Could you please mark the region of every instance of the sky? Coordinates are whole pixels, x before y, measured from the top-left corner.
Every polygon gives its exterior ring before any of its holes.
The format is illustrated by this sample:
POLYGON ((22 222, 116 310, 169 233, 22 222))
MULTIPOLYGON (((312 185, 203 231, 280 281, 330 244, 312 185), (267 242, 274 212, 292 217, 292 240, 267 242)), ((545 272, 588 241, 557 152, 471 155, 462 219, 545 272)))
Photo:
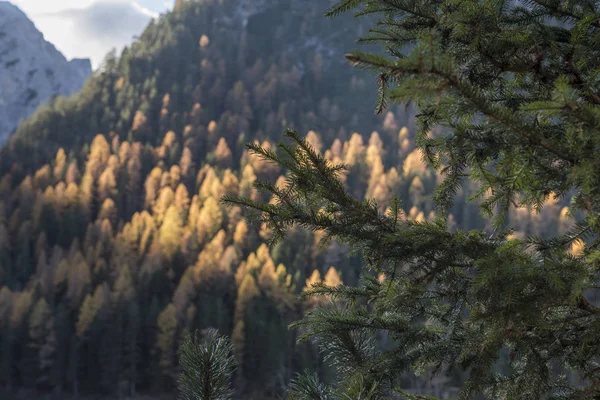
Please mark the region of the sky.
POLYGON ((94 69, 98 67, 108 52, 113 48, 117 48, 119 52, 126 45, 131 43, 133 36, 140 34, 151 19, 172 8, 175 0, 8 0, 25 12, 39 30, 43 33, 46 40, 50 42, 69 59, 76 58, 90 58, 94 69))

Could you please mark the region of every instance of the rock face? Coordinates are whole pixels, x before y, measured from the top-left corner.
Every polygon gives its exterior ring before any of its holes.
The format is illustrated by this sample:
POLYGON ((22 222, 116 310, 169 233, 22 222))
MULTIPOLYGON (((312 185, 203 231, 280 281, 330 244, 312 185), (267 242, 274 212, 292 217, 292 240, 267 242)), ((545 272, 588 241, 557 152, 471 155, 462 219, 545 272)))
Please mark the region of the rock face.
POLYGON ((55 96, 62 95, 69 95, 80 89, 85 81, 91 75, 91 62, 87 59, 74 59, 69 61, 50 43, 45 40, 42 34, 19 8, 6 1, 0 1, 0 146, 14 131, 20 122, 28 117, 45 101, 55 96))

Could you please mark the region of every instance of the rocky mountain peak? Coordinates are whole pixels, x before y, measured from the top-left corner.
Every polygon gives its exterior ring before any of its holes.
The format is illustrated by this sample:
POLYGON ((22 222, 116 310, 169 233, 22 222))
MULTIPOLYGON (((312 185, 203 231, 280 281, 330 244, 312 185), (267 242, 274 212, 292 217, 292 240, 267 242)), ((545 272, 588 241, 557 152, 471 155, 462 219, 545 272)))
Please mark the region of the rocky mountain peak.
POLYGON ((17 127, 19 122, 27 118, 44 102, 53 97, 61 95, 66 96, 80 89, 85 81, 91 75, 91 64, 89 59, 75 59, 68 61, 52 44, 45 40, 43 35, 20 9, 9 2, 0 1, 0 144, 2 144, 17 127))

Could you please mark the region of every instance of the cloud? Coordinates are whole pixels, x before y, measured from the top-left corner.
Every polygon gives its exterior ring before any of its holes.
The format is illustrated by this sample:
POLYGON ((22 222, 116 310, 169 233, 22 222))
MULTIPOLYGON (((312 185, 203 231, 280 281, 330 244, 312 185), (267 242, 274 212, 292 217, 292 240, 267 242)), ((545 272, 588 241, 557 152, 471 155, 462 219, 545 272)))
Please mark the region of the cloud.
POLYGON ((115 48, 119 51, 125 46, 131 43, 133 37, 140 34, 152 18, 157 18, 160 11, 165 11, 167 5, 161 0, 58 0, 52 1, 53 8, 45 8, 33 7, 33 1, 39 5, 39 0, 15 0, 15 4, 24 10, 44 35, 46 39, 54 44, 68 58, 91 58, 94 69, 98 66, 110 50, 115 48))
POLYGON ((143 6, 137 2, 133 0, 132 6, 138 11, 143 14, 152 18, 157 18, 159 14, 143 6))

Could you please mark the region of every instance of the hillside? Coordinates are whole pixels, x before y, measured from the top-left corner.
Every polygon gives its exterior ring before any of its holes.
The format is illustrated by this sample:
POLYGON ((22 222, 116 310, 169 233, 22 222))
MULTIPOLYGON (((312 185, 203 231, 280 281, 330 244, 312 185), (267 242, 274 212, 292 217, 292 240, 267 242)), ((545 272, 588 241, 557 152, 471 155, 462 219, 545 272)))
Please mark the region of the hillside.
MULTIPOLYGON (((411 108, 395 107, 379 117, 372 114, 376 93, 372 77, 347 66, 342 58, 361 28, 352 18, 328 20, 321 16, 329 1, 299 2, 276 1, 255 3, 231 1, 189 1, 150 25, 120 56, 110 55, 77 96, 58 99, 34 114, 0 152, 0 353, 0 385, 12 393, 21 389, 115 396, 173 391, 177 373, 177 348, 185 334, 213 326, 233 338, 239 365, 235 384, 245 398, 271 398, 281 391, 295 372, 310 367, 326 378, 329 371, 315 347, 295 344, 296 333, 287 330, 288 324, 318 304, 298 301, 297 296, 308 284, 321 280, 328 284, 356 283, 360 276, 360 256, 348 254, 346 247, 334 242, 321 249, 321 234, 296 228, 284 242, 270 249, 265 244, 266 228, 247 224, 242 209, 222 207, 219 200, 223 194, 259 195, 251 185, 258 177, 276 180, 286 172, 247 154, 242 145, 253 140, 273 147, 287 126, 298 130, 331 161, 350 166, 344 178, 354 196, 374 198, 382 205, 395 194, 402 199, 407 218, 424 221, 435 216, 428 195, 436 184, 437 176, 425 167, 413 139, 414 125, 411 108)), ((549 214, 535 215, 526 209, 512 217, 521 232, 568 229, 568 219, 550 219, 561 206, 557 201, 544 209, 549 214)), ((485 222, 464 199, 476 189, 466 185, 448 218, 460 227, 482 227, 485 222)), ((432 391, 445 392, 451 382, 437 382, 432 391)))
MULTIPOLYGON (((189 114, 196 103, 202 105, 203 125, 235 113, 227 109, 227 95, 232 102, 236 83, 241 94, 248 91, 248 100, 260 116, 244 114, 241 109, 235 112, 242 127, 229 136, 252 131, 266 137, 278 136, 284 119, 291 122, 300 130, 322 128, 341 118, 340 110, 349 105, 354 112, 361 107, 346 96, 349 88, 365 87, 364 79, 373 79, 366 74, 361 75, 363 79, 351 80, 355 72, 345 65, 342 54, 353 45, 351 30, 357 30, 354 22, 328 21, 320 15, 329 2, 293 8, 282 2, 263 11, 260 6, 239 7, 247 3, 229 0, 218 6, 203 6, 211 10, 173 13, 148 27, 137 42, 133 44, 119 57, 108 55, 103 66, 78 95, 68 99, 61 99, 32 117, 4 150, 0 159, 2 171, 7 171, 16 159, 22 164, 24 153, 28 155, 25 167, 31 170, 37 168, 55 154, 59 147, 81 148, 99 132, 113 132, 125 138, 156 143, 170 129, 181 130, 187 122, 181 114, 166 123, 160 120, 163 95, 169 94, 172 108, 189 114), (139 131, 134 124, 135 115, 147 116, 148 133, 139 131), (324 70, 335 71, 336 80, 323 77, 324 70), (206 48, 202 49, 198 40, 204 35, 209 39, 206 48), (76 108, 77 116, 61 118, 76 108)), ((371 129, 374 119, 360 118, 348 110, 347 130, 371 129)), ((367 88, 360 98, 362 106, 372 106, 376 93, 367 88)), ((327 133, 331 139, 337 130, 327 133)), ((199 6, 194 2, 186 8, 199 6)))
POLYGON ((69 61, 51 44, 45 40, 42 34, 19 8, 6 1, 0 1, 0 84, 2 88, 0 92, 0 145, 4 143, 10 134, 14 132, 20 121, 30 116, 39 106, 52 97, 69 95, 79 90, 85 81, 91 74, 91 65, 89 60, 77 59, 69 61))

